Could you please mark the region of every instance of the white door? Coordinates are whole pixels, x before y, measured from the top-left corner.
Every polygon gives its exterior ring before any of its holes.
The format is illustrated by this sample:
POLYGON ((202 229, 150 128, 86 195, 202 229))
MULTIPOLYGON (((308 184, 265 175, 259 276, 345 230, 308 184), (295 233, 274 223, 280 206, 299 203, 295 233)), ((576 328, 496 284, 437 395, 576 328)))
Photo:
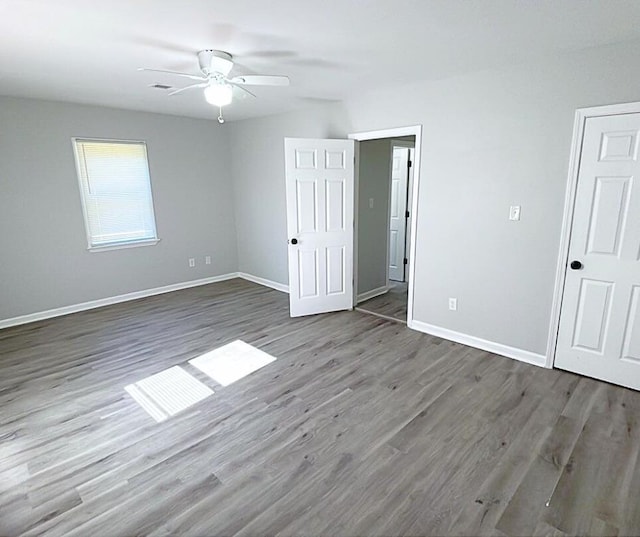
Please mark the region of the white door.
POLYGON ((291 317, 349 309, 353 308, 353 248, 354 226, 354 140, 301 139, 285 138, 285 166, 287 213, 290 310, 291 317))
POLYGON ((389 280, 403 282, 405 278, 405 246, 406 224, 408 168, 409 154, 409 147, 393 147, 391 173, 390 214, 389 237, 389 280))
POLYGON ((555 363, 556 367, 640 390, 640 183, 640 165, 638 161, 638 145, 640 138, 640 113, 586 119, 585 125, 569 250, 569 262, 563 298, 555 363))

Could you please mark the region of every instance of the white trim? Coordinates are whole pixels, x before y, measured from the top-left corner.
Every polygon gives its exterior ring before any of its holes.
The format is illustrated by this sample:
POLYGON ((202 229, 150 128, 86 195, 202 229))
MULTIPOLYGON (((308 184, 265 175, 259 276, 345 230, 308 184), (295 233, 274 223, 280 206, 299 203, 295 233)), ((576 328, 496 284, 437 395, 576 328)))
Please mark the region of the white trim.
POLYGON ((90 301, 20 316, 2 320, 0 320, 0 329, 6 328, 79 312, 119 303, 198 286, 229 280, 239 277, 238 273, 229 273, 222 275, 168 285, 124 294, 90 301))
POLYGON ((577 109, 575 115, 573 134, 569 164, 565 202, 555 282, 545 363, 545 367, 553 367, 557 343, 564 286, 566 277, 570 238, 573 220, 574 208, 585 123, 588 118, 627 114, 640 113, 640 102, 635 102, 577 109))
POLYGON ((48 310, 6 319, 0 320, 0 329, 2 329, 79 312, 119 303, 171 292, 198 286, 210 284, 237 278, 241 278, 285 293, 289 292, 288 286, 283 284, 241 272, 234 272, 216 276, 210 277, 153 288, 95 300, 48 310))
POLYGON ((270 280, 243 272, 238 272, 237 277, 244 279, 248 281, 286 293, 289 293, 289 286, 281 283, 270 280))
MULTIPOLYGON (((416 247, 416 243, 418 224, 418 198, 421 173, 420 174, 422 151, 422 125, 409 126, 349 134, 347 138, 359 141, 384 138, 392 138, 415 135, 415 154, 413 163, 414 173, 411 213, 410 238, 408 270, 408 292, 407 315, 407 326, 412 327, 413 320, 416 247)), ((357 242, 354 241, 354 258, 357 263, 357 242)), ((354 273, 354 280, 357 284, 357 274, 354 273)), ((355 192, 355 197, 357 200, 357 192, 355 192)))
POLYGON ((579 158, 581 150, 584 125, 584 117, 580 109, 575 114, 571 150, 569 161, 568 174, 565 196, 565 202, 561 232, 552 305, 550 325, 547 344, 547 354, 545 362, 546 367, 552 367, 555 357, 560 314, 565 277, 571 226, 573 217, 573 207, 575 200, 575 192, 577 184, 577 175, 579 167, 579 158))
POLYGON ((368 131, 363 131, 349 134, 348 138, 360 141, 378 139, 394 138, 415 135, 418 127, 421 131, 422 125, 411 125, 413 126, 408 126, 368 131))
POLYGON ((541 367, 545 367, 546 358, 544 355, 505 345, 440 327, 419 321, 413 320, 410 328, 438 337, 496 354, 541 367))
POLYGON ((358 302, 357 294, 358 290, 358 273, 359 269, 358 254, 359 243, 358 239, 359 235, 359 193, 360 183, 359 179, 360 167, 360 145, 357 139, 354 143, 354 202, 353 225, 353 260, 352 265, 353 269, 352 278, 353 287, 352 292, 352 303, 355 308, 358 302))
POLYGON ((384 294, 388 292, 391 286, 386 285, 363 293, 358 295, 357 296, 356 305, 362 302, 370 299, 384 294))
POLYGON ((122 249, 149 246, 156 245, 162 239, 156 238, 154 239, 145 239, 136 241, 132 241, 120 243, 112 243, 102 246, 93 246, 86 249, 92 253, 122 249))

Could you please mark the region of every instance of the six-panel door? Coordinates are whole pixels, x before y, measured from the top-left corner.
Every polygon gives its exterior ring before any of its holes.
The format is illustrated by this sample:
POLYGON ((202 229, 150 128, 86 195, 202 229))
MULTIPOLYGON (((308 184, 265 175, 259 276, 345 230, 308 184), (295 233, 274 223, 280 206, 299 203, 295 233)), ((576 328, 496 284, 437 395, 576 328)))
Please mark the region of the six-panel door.
POLYGON ((574 269, 568 268, 563 299, 555 366, 636 389, 640 389, 640 198, 638 148, 640 137, 640 113, 586 119, 569 251, 569 262, 576 261, 574 269))
POLYGON ((287 138, 285 142, 285 171, 286 179, 289 279, 291 317, 347 309, 353 307, 353 250, 354 142, 350 140, 295 139, 287 138))
POLYGON ((405 147, 392 147, 392 154, 390 208, 389 251, 389 279, 401 282, 405 281, 405 267, 404 263, 405 253, 405 245, 407 198, 407 191, 409 148, 405 147))

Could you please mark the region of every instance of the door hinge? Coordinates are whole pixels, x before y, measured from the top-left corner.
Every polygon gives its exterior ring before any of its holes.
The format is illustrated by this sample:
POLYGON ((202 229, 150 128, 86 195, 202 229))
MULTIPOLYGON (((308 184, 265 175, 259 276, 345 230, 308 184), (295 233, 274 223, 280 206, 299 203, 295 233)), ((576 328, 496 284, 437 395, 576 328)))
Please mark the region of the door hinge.
POLYGON ((408 263, 408 259, 406 258, 404 258, 403 263, 405 265, 409 264, 408 263))
POLYGON ((409 218, 410 217, 410 213, 407 209, 407 211, 405 211, 405 218, 409 218))
POLYGON ((407 162, 407 167, 410 168, 412 167, 412 162, 413 161, 409 160, 407 162))

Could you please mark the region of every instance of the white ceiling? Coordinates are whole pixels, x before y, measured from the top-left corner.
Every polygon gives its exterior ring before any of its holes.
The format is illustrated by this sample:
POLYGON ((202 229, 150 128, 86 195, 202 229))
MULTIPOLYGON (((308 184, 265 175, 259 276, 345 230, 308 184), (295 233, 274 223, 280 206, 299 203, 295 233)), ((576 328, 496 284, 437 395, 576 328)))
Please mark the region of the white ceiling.
POLYGON ((227 119, 240 119, 290 110, 318 100, 339 100, 376 87, 447 77, 465 72, 530 61, 560 52, 640 39, 640 0, 316 0, 110 0, 104 3, 87 0, 0 0, 0 94, 79 102, 213 119, 218 112, 205 102, 199 89, 169 98, 164 91, 147 87, 152 83, 165 83, 181 87, 184 79, 136 71, 141 66, 197 73, 196 51, 208 47, 232 52, 238 64, 233 73, 285 74, 291 78, 291 88, 255 88, 258 99, 236 102, 226 109, 227 119))

